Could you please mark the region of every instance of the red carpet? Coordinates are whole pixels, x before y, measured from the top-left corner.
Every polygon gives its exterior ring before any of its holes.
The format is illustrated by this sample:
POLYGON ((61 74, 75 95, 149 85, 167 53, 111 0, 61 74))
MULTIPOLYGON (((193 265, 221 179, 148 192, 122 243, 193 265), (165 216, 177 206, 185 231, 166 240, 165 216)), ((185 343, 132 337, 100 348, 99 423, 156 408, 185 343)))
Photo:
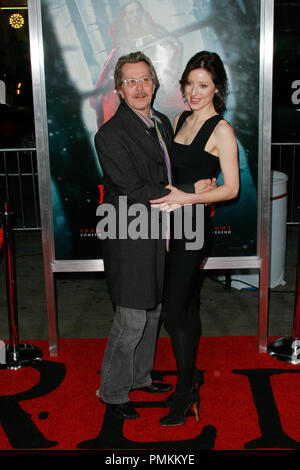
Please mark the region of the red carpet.
MULTIPOLYGON (((167 395, 151 395, 144 392, 132 392, 131 396, 142 418, 132 421, 122 421, 105 412, 105 408, 95 395, 100 379, 99 371, 104 350, 105 340, 60 340, 59 357, 49 358, 47 341, 31 341, 43 351, 43 361, 34 366, 14 371, 0 369, 0 450, 32 449, 37 450, 62 450, 147 449, 159 451, 240 450, 300 450, 300 367, 279 361, 266 354, 257 354, 257 337, 225 337, 220 338, 201 338, 197 366, 204 371, 204 384, 200 390, 200 423, 190 416, 185 425, 176 427, 161 427, 158 420, 168 412, 162 402, 167 395)), ((158 341, 154 378, 175 383, 174 364, 169 339, 162 338, 158 341)))

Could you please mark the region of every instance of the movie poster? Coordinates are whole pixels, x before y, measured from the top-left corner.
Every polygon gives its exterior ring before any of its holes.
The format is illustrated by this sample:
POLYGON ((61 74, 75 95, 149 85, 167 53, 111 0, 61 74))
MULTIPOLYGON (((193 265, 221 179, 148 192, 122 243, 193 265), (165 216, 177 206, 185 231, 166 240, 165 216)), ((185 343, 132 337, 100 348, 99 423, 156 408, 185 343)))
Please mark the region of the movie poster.
POLYGON ((201 49, 217 52, 223 61, 228 75, 230 91, 225 118, 232 124, 238 140, 240 165, 241 189, 238 201, 217 205, 213 219, 214 248, 211 255, 219 257, 256 256, 257 228, 257 178, 258 156, 259 82, 260 19, 260 0, 145 0, 129 2, 122 0, 41 0, 49 148, 51 177, 55 254, 55 260, 70 260, 93 259, 101 257, 101 243, 96 235, 96 209, 102 198, 102 175, 94 145, 94 136, 98 128, 113 115, 118 105, 118 99, 114 91, 113 75, 114 67, 119 56, 134 51, 141 50, 152 59, 158 75, 160 86, 153 107, 167 115, 172 122, 176 114, 185 107, 179 88, 178 81, 189 58, 201 49))

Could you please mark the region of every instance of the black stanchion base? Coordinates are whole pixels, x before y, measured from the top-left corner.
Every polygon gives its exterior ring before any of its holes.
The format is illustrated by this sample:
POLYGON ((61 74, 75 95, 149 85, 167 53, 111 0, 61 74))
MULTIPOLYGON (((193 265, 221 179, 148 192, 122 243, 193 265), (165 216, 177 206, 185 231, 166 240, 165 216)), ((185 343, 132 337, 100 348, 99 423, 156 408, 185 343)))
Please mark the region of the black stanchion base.
POLYGON ((300 340, 298 340, 293 337, 283 337, 275 340, 268 346, 267 350, 270 355, 276 359, 291 363, 291 364, 298 365, 300 364, 300 340))
POLYGON ((31 366, 34 362, 41 361, 42 357, 42 352, 36 347, 32 345, 26 344, 20 344, 13 347, 9 345, 6 346, 6 354, 5 363, 0 364, 0 369, 18 369, 31 366))

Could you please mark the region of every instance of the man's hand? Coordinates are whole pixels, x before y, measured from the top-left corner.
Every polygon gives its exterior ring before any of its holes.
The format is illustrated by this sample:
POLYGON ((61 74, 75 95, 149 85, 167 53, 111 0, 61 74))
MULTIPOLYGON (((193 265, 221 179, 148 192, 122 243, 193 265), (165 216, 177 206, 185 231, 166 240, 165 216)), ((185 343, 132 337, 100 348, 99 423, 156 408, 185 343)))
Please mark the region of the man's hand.
MULTIPOLYGON (((164 197, 153 200, 150 200, 151 206, 167 212, 173 211, 178 208, 186 204, 190 204, 189 194, 182 191, 171 185, 165 187, 170 190, 170 193, 164 197)), ((198 180, 194 185, 195 189, 195 193, 201 193, 209 191, 217 187, 216 178, 211 179, 213 180, 208 179, 198 180)))
POLYGON ((205 179, 196 181, 196 183, 194 183, 195 191, 195 193, 200 193, 210 191, 216 188, 217 186, 216 182, 216 178, 211 179, 205 179))

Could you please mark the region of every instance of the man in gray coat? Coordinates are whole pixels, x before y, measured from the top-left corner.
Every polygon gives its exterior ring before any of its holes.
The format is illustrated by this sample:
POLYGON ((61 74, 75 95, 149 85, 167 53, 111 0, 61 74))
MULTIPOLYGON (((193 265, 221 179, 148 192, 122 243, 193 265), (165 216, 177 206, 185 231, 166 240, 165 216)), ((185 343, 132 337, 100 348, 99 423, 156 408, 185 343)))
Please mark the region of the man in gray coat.
MULTIPOLYGON (((171 385, 160 382, 153 382, 151 376, 155 351, 163 284, 166 243, 165 237, 151 237, 150 200, 166 195, 169 191, 165 188, 171 181, 168 153, 173 137, 172 127, 167 117, 152 109, 151 105, 158 82, 154 68, 149 58, 139 51, 120 58, 115 68, 115 88, 120 98, 120 104, 115 115, 99 129, 95 137, 95 144, 103 173, 103 179, 105 191, 104 203, 112 205, 116 213, 117 227, 115 236, 103 240, 103 259, 109 293, 116 311, 105 352, 101 372, 101 383, 97 395, 107 406, 113 414, 125 419, 134 419, 140 416, 128 399, 130 390, 137 389, 152 393, 165 393, 172 389, 171 385), (143 204, 149 223, 149 237, 133 239, 126 235, 128 226, 132 220, 127 211, 136 203, 143 204)), ((188 192, 194 192, 193 186, 188 192)))

